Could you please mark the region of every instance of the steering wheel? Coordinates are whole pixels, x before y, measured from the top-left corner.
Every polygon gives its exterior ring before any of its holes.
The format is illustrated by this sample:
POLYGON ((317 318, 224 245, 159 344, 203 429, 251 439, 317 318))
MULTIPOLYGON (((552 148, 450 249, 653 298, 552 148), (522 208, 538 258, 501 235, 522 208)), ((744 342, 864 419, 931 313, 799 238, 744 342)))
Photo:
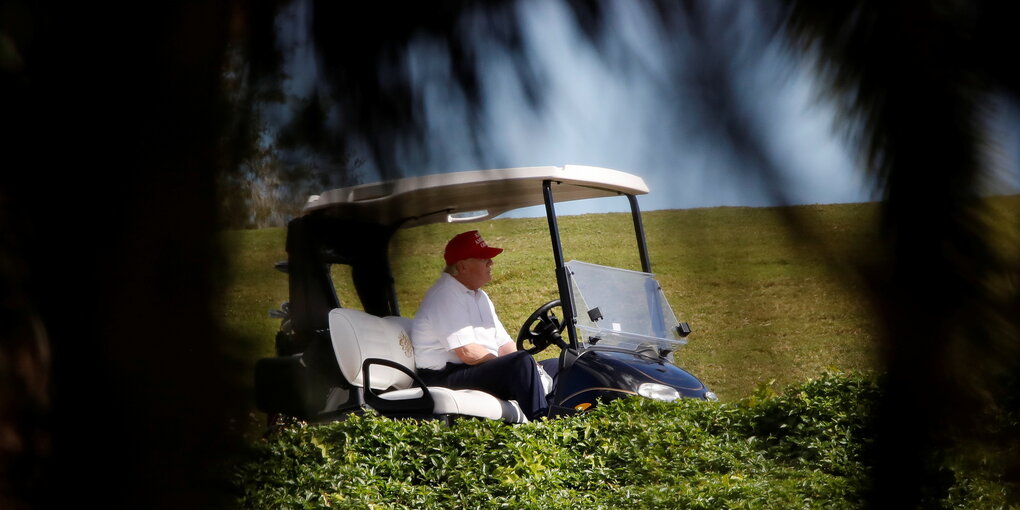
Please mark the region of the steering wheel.
POLYGON ((560 321, 552 311, 553 308, 560 307, 561 303, 559 299, 555 299, 541 306, 526 319, 517 337, 516 343, 518 350, 524 350, 533 355, 547 348, 550 344, 554 344, 564 350, 568 348, 561 335, 566 325, 560 321), (526 347, 526 342, 530 342, 532 347, 526 347))

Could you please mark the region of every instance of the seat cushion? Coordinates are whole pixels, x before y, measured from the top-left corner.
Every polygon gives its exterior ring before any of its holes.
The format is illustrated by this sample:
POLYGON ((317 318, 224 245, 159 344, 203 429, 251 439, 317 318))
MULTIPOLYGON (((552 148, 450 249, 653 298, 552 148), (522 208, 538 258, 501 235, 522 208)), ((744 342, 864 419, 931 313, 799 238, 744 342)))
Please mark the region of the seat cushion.
MULTIPOLYGON (((516 401, 503 401, 485 392, 474 390, 455 390, 443 387, 428 387, 429 391, 435 403, 434 414, 464 415, 505 421, 512 423, 527 423, 527 419, 516 401)), ((407 400, 422 397, 422 391, 419 387, 387 392, 379 395, 382 399, 391 400, 407 400)))
MULTIPOLYGON (((409 332, 410 320, 398 317, 380 318, 361 311, 350 309, 334 309, 329 314, 330 336, 337 362, 346 380, 356 387, 363 386, 361 371, 363 361, 368 358, 381 358, 396 362, 415 372, 414 354, 409 332)), ((411 378, 395 369, 381 366, 372 370, 372 387, 380 391, 393 387, 402 389, 411 386, 411 378)))

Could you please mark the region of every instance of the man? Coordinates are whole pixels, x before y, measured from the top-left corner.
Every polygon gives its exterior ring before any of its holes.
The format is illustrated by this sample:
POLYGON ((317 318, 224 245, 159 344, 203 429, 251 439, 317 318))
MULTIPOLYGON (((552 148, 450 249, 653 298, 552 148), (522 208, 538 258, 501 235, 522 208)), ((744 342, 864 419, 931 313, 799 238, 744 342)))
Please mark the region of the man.
POLYGON ((412 338, 419 375, 426 384, 457 389, 474 389, 484 391, 504 400, 516 400, 530 421, 547 415, 547 403, 537 363, 529 353, 519 350, 499 320, 489 296, 480 288, 491 280, 492 259, 504 250, 488 246, 476 230, 458 234, 447 243, 444 254, 446 267, 440 277, 427 292, 413 320, 412 338))

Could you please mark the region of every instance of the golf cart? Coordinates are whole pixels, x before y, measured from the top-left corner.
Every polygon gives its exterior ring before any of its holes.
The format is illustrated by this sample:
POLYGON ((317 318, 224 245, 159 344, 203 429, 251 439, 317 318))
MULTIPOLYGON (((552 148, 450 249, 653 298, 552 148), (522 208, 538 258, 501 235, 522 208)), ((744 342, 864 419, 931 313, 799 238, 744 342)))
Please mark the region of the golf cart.
POLYGON ((614 399, 634 395, 669 401, 681 398, 716 399, 700 380, 674 364, 674 354, 691 331, 686 322, 678 322, 652 273, 636 195, 648 193, 647 185, 637 176, 610 169, 569 165, 474 171, 405 178, 332 190, 310 198, 302 215, 288 223, 286 247, 289 259, 276 265, 289 278, 289 301, 271 315, 283 320, 276 338, 276 356, 259 360, 254 368, 257 407, 271 417, 282 414, 310 421, 329 421, 369 407, 386 416, 446 419, 463 415, 517 422, 526 421, 515 401, 503 401, 481 391, 428 387, 416 376, 409 319, 401 317, 389 259, 389 242, 399 229, 438 223, 466 223, 487 220, 514 209, 544 204, 551 240, 558 299, 540 305, 519 330, 517 346, 534 354, 554 346, 560 355, 542 362, 555 377, 551 384, 550 416, 573 414, 614 399), (555 209, 556 202, 625 195, 630 205, 642 271, 625 270, 577 261, 564 261, 555 209), (338 298, 330 267, 336 264, 347 265, 363 311, 345 307, 338 298))

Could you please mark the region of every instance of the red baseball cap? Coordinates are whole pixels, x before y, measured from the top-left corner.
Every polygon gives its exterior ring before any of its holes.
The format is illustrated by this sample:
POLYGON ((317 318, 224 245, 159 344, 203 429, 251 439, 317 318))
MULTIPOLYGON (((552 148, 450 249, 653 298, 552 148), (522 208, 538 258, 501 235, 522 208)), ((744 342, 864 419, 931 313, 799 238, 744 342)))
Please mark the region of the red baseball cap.
POLYGON ((445 247, 444 258, 447 265, 451 265, 461 260, 471 258, 490 259, 503 252, 502 248, 489 247, 476 230, 459 234, 450 240, 445 247))

